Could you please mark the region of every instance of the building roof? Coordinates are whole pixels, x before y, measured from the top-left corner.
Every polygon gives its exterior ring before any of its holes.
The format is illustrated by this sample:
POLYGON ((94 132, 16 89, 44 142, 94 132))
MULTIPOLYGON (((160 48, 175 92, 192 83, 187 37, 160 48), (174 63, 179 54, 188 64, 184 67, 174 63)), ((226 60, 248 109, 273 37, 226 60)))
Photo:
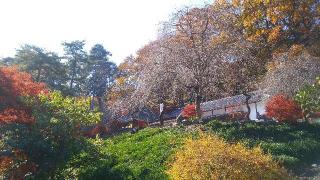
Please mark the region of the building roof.
MULTIPOLYGON (((201 107, 202 111, 207 111, 214 110, 223 109, 227 107, 230 107, 242 105, 246 103, 246 97, 242 94, 243 95, 238 95, 224 98, 207 102, 201 103, 201 107)), ((252 103, 259 102, 265 100, 270 96, 266 94, 265 94, 261 91, 255 91, 253 92, 247 93, 252 96, 249 101, 250 105, 252 103)))

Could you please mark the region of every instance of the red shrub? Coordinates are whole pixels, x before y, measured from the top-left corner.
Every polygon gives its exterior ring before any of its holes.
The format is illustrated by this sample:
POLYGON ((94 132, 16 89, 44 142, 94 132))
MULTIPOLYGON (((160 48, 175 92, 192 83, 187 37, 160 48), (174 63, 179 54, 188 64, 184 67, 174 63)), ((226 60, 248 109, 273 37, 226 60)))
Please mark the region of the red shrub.
POLYGON ((127 122, 123 122, 118 120, 110 120, 112 121, 108 122, 107 126, 110 130, 114 132, 115 131, 117 131, 123 128, 124 126, 125 128, 128 124, 127 122))
POLYGON ((142 129, 148 127, 148 123, 146 121, 142 120, 133 120, 132 124, 132 128, 142 129))
POLYGON ((106 134, 107 130, 106 126, 101 123, 98 124, 96 124, 93 128, 89 130, 84 132, 84 134, 83 132, 84 136, 89 137, 95 137, 98 133, 99 135, 106 134))
POLYGON ((274 118, 279 121, 281 122, 288 121, 295 121, 303 117, 301 108, 297 105, 297 103, 288 97, 284 95, 275 95, 277 96, 273 96, 267 103, 266 108, 266 115, 270 118, 274 118))
POLYGON ((186 105, 182 111, 182 115, 184 118, 188 118, 195 117, 196 115, 196 108, 194 104, 190 104, 186 105))
POLYGON ((0 67, 0 123, 18 123, 29 124, 34 123, 34 119, 31 115, 31 110, 23 104, 20 97, 25 96, 35 96, 41 93, 47 93, 48 91, 43 83, 38 83, 33 81, 30 74, 18 71, 16 67, 0 67))
POLYGON ((230 112, 228 115, 229 120, 233 121, 237 121, 246 119, 247 112, 239 111, 235 112, 230 112))

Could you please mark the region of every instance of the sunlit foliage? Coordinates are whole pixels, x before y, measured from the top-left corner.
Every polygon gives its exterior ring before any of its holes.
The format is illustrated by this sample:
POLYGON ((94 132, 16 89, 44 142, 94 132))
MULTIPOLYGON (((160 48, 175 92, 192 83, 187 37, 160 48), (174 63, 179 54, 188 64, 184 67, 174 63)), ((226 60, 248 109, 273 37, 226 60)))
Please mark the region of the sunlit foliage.
POLYGON ((242 144, 228 144, 219 138, 213 135, 202 135, 197 139, 187 139, 182 149, 175 153, 174 160, 171 164, 171 168, 167 172, 172 179, 196 179, 200 180, 215 179, 289 179, 288 175, 284 169, 280 167, 277 163, 273 161, 271 155, 265 155, 260 148, 246 149, 242 144))

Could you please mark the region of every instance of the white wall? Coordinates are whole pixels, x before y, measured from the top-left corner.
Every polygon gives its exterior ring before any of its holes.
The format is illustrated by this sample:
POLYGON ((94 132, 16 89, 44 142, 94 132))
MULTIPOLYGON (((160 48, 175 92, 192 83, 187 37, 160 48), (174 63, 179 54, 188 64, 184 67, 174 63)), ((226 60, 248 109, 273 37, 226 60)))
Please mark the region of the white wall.
MULTIPOLYGON (((216 110, 203 112, 202 116, 205 117, 214 116, 212 115, 217 115, 226 114, 225 109, 218 109, 220 110, 216 110)), ((255 103, 250 103, 252 104, 249 104, 251 111, 249 117, 252 121, 253 120, 257 119, 256 108, 255 103)), ((266 101, 261 101, 256 103, 257 105, 257 110, 260 114, 261 115, 265 113, 265 109, 266 101)), ((229 108, 228 107, 227 112, 236 111, 242 111, 246 112, 247 110, 247 108, 245 104, 240 106, 239 106, 236 108, 229 108)))

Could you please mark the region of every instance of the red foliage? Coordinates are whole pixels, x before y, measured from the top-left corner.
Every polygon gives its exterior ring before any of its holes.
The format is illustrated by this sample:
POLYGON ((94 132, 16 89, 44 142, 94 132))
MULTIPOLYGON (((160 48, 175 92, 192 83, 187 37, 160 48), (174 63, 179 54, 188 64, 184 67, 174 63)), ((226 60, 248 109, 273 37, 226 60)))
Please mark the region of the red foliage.
POLYGON ((280 94, 280 95, 273 96, 267 103, 266 108, 266 115, 270 118, 274 118, 279 121, 281 122, 288 121, 295 121, 303 117, 301 108, 297 105, 297 103, 288 97, 284 95, 280 94))
POLYGON ((84 134, 85 136, 90 137, 95 137, 98 133, 99 135, 106 134, 108 130, 107 130, 106 126, 101 123, 98 124, 94 126, 94 127, 84 134))
POLYGON ((7 171, 8 170, 9 170, 13 163, 13 159, 11 157, 5 156, 0 156, 0 175, 7 171))
POLYGON ((128 122, 124 122, 117 120, 110 120, 112 121, 108 122, 107 126, 110 130, 114 132, 115 131, 117 131, 123 128, 124 127, 125 127, 129 124, 128 122))
POLYGON ((142 120, 133 120, 132 124, 132 128, 142 129, 148 127, 148 123, 146 121, 142 120))
POLYGON ((13 155, 5 156, 0 156, 0 175, 5 173, 6 172, 10 171, 9 174, 9 179, 14 179, 21 180, 25 179, 25 175, 29 173, 35 173, 37 168, 37 166, 35 163, 31 162, 27 159, 27 155, 20 150, 14 150, 12 154, 13 155), (13 165, 15 161, 20 162, 18 166, 14 166, 13 168, 13 165))
POLYGON ((182 116, 185 118, 190 118, 196 116, 196 108, 194 104, 189 104, 187 105, 186 105, 182 111, 182 116))
POLYGON ((248 112, 239 111, 235 111, 237 112, 230 112, 228 115, 228 119, 232 121, 237 121, 246 119, 247 113, 248 112))
POLYGON ((14 123, 12 122, 28 124, 34 123, 34 119, 31 115, 31 111, 21 101, 20 97, 27 96, 35 96, 41 93, 47 93, 48 91, 43 83, 37 83, 33 81, 30 74, 23 72, 19 72, 16 67, 0 67, 0 123, 14 123))

